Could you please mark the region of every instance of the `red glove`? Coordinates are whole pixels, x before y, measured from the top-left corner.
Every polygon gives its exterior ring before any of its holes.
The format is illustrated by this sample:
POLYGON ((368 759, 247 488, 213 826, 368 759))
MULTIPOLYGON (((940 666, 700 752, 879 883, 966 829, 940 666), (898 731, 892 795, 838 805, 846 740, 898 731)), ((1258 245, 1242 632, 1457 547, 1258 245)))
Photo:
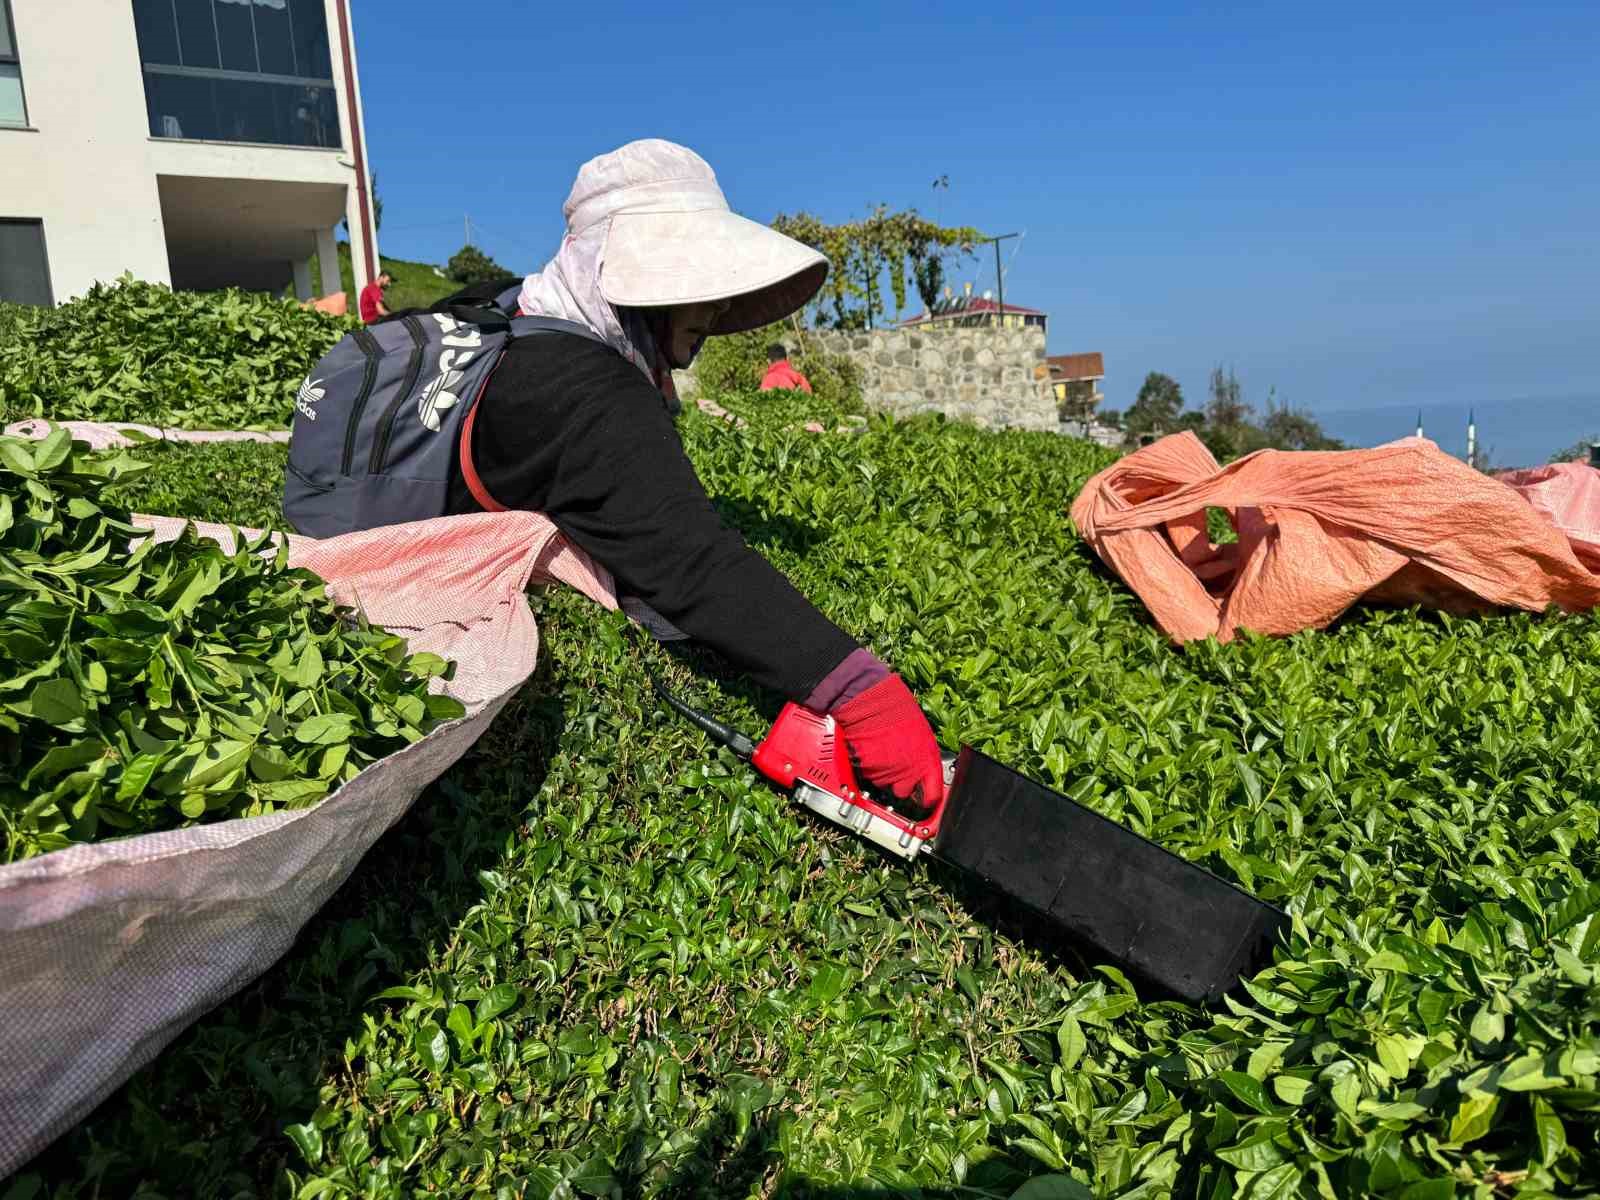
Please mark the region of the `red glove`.
POLYGON ((890 789, 898 798, 919 803, 925 812, 937 806, 944 798, 943 764, 939 747, 926 718, 912 693, 898 674, 891 674, 831 711, 844 736, 846 745, 869 783, 890 789))

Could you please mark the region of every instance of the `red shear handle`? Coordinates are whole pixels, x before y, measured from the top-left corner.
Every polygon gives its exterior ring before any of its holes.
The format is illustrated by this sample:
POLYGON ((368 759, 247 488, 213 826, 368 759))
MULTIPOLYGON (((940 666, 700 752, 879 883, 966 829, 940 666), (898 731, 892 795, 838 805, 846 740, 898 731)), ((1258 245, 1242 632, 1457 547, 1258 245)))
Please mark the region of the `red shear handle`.
MULTIPOLYGON (((834 718, 788 702, 752 756, 752 764, 771 781, 791 793, 802 782, 891 825, 900 832, 916 839, 933 839, 939 831, 944 807, 942 800, 930 813, 912 819, 883 805, 864 794, 856 776, 843 737, 834 718)), ((837 814, 829 813, 831 819, 840 820, 837 814)))
POLYGON ((800 779, 841 798, 853 798, 861 793, 843 739, 832 717, 814 712, 794 703, 787 703, 766 736, 755 749, 752 762, 761 773, 784 789, 791 790, 800 779))

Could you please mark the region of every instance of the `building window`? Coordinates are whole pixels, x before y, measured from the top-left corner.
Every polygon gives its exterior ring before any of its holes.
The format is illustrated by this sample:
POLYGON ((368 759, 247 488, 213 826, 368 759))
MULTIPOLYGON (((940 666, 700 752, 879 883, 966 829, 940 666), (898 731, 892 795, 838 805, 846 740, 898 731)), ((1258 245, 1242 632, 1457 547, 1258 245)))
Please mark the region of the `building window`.
POLYGON ((341 145, 337 102, 323 0, 134 0, 134 13, 145 82, 150 128, 153 137, 246 142, 339 149, 341 145))
POLYGON ((28 122, 22 84, 20 64, 11 16, 9 0, 0 0, 0 126, 26 126, 28 122))
POLYGON ((53 303, 44 239, 42 221, 35 219, 18 219, 0 218, 0 301, 47 306, 53 303))

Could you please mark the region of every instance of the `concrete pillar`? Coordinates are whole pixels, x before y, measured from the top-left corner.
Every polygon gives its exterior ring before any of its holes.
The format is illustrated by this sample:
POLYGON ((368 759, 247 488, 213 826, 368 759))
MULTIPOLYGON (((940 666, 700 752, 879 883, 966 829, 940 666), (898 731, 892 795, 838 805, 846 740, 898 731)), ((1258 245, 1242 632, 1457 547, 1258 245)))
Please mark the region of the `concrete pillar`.
MULTIPOLYGON (((334 227, 331 226, 318 230, 316 236, 317 250, 322 280, 323 295, 331 294, 342 289, 340 269, 334 227)), ((351 296, 350 301, 353 310, 355 297, 351 296)), ((357 284, 358 291, 360 284, 358 279, 357 284)))
POLYGON ((376 259, 372 256, 361 233, 361 219, 359 193, 353 182, 347 189, 346 224, 350 234, 349 239, 351 254, 353 285, 357 292, 376 277, 378 270, 376 259))
POLYGON ((312 298, 312 284, 309 259, 295 259, 292 264, 295 294, 297 299, 304 301, 312 298))

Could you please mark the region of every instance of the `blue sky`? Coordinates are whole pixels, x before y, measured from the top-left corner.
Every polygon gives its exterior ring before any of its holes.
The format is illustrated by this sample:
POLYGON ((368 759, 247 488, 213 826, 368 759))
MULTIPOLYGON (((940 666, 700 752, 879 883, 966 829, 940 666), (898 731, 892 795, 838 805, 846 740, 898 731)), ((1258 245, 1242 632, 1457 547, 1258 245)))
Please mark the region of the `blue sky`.
MULTIPOLYGON (((1119 5, 838 4, 507 4, 479 12, 401 0, 356 0, 354 10, 370 151, 385 205, 385 253, 442 263, 462 242, 462 213, 471 212, 480 243, 516 271, 535 269, 558 243, 562 201, 580 161, 636 137, 662 136, 690 144, 713 164, 734 208, 758 220, 805 208, 831 221, 858 217, 879 201, 992 233, 1026 231, 1006 274, 1006 297, 1050 313, 1050 352, 1104 351, 1108 406, 1125 407, 1148 370, 1172 373, 1198 405, 1212 364, 1231 363, 1256 404, 1269 394, 1315 412, 1593 394, 1600 403, 1600 8, 1593 4, 1253 5, 1203 11, 1189 4, 1119 5)), ((992 253, 952 271, 980 291, 995 284, 992 253)))

